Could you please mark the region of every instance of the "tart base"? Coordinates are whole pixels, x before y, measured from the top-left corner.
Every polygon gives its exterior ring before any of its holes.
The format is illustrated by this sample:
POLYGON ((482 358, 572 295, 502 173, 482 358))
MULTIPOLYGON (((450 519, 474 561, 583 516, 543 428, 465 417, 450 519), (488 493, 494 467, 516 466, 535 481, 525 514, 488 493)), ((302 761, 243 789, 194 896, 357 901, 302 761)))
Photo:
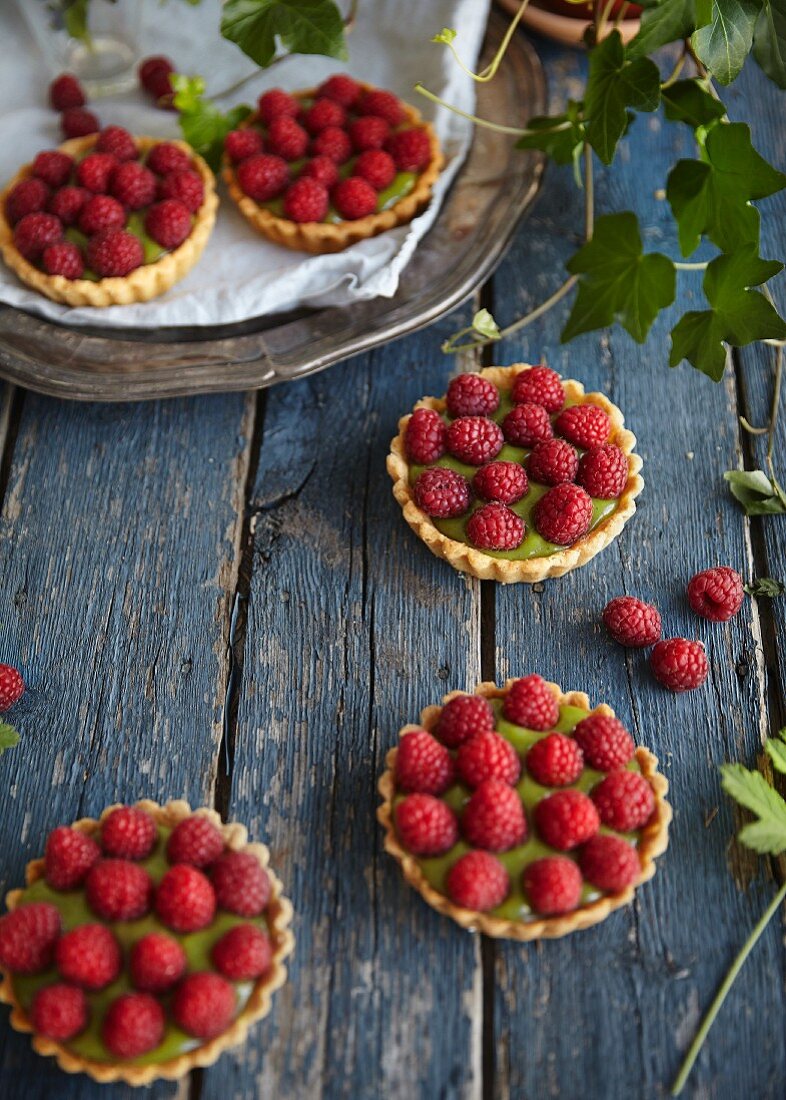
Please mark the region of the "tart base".
MULTIPOLYGON (((98 1062, 75 1054, 64 1045, 35 1033, 28 1016, 16 997, 11 974, 0 968, 0 1002, 11 1005, 10 1022, 15 1031, 32 1033, 32 1045, 38 1054, 54 1056, 60 1068, 69 1073, 85 1073, 99 1083, 122 1081, 133 1086, 145 1086, 157 1079, 179 1079, 191 1070, 212 1065, 224 1051, 243 1042, 251 1025, 270 1012, 272 993, 284 984, 288 973, 282 961, 293 952, 295 940, 290 928, 293 913, 290 901, 282 895, 282 885, 269 866, 269 851, 264 844, 247 842, 247 829, 239 823, 224 824, 216 812, 208 808, 197 810, 221 830, 226 846, 233 851, 243 851, 254 855, 269 877, 272 892, 267 909, 272 951, 271 969, 255 982, 247 1003, 225 1032, 200 1046, 165 1062, 143 1066, 117 1062, 98 1062)), ((141 800, 133 805, 153 816, 157 824, 171 828, 193 812, 187 802, 177 799, 163 805, 147 800, 141 800)), ((109 806, 103 811, 99 820, 84 818, 73 823, 72 827, 90 835, 98 834, 103 821, 116 806, 109 806)), ((26 884, 31 884, 44 876, 44 860, 39 858, 26 864, 26 884)), ((6 895, 6 905, 10 912, 22 901, 23 891, 15 888, 6 895)))
MULTIPOLYGON (((655 858, 664 852, 668 844, 668 827, 672 817, 672 808, 666 800, 668 781, 657 769, 658 760, 648 749, 639 746, 634 754, 643 775, 650 782, 655 800, 655 808, 649 822, 641 831, 641 838, 637 851, 642 866, 637 881, 623 890, 606 895, 567 914, 548 917, 535 917, 529 921, 515 921, 473 911, 457 905, 431 885, 414 856, 401 846, 393 822, 393 801, 395 794, 395 764, 398 748, 391 749, 386 758, 386 769, 379 781, 378 789, 384 800, 377 810, 377 819, 385 830, 384 848, 400 865, 405 879, 433 909, 449 917, 465 929, 492 937, 524 941, 560 937, 598 924, 612 912, 630 902, 638 885, 652 878, 656 869, 655 858)), ((605 703, 591 710, 588 695, 580 692, 563 693, 557 684, 548 683, 561 705, 579 707, 591 713, 614 717, 614 711, 605 703)), ((408 732, 423 728, 432 731, 443 707, 432 705, 422 710, 420 726, 410 724, 400 729, 399 738, 408 732)), ((504 698, 514 680, 509 678, 501 689, 491 682, 480 682, 474 692, 489 699, 504 698)), ((443 697, 443 705, 466 692, 454 691, 443 697)))

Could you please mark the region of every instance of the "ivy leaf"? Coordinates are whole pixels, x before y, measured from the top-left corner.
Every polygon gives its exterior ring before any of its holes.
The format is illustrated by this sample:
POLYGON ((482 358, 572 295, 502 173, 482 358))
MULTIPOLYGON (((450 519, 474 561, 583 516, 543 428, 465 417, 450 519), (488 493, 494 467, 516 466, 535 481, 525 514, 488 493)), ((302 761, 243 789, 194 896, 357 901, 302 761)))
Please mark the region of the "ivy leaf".
POLYGON ((728 85, 735 79, 741 70, 752 45, 754 28, 764 0, 712 0, 712 14, 708 25, 701 27, 693 33, 691 41, 697 56, 721 85, 728 85))
POLYGON ((741 503, 747 515, 759 515, 786 514, 786 497, 778 484, 770 480, 762 470, 754 471, 729 471, 724 474, 724 478, 729 484, 732 495, 741 503))
POLYGON ((20 739, 19 733, 13 726, 6 722, 0 721, 0 755, 8 749, 12 748, 18 744, 20 739))
POLYGON ((764 6, 758 17, 754 32, 753 55, 759 66, 778 87, 786 89, 786 0, 764 0, 764 6))
POLYGON ((485 308, 476 312, 472 320, 472 329, 480 335, 486 338, 495 340, 500 338, 500 331, 498 325, 489 311, 485 308))
POLYGON ((680 80, 669 87, 663 87, 661 95, 666 118, 672 121, 684 122, 692 128, 709 127, 725 116, 725 106, 707 91, 697 79, 680 80))
POLYGON ((626 108, 631 107, 641 111, 654 111, 660 102, 660 74, 654 62, 644 57, 631 61, 625 61, 625 52, 619 31, 614 31, 590 52, 589 73, 585 95, 585 113, 588 118, 587 139, 605 164, 611 164, 617 143, 627 128, 628 122, 626 108))
POLYGON ((208 99, 203 98, 205 83, 201 77, 191 77, 181 74, 173 74, 174 104, 180 113, 179 120, 184 137, 207 162, 213 170, 217 170, 220 164, 225 136, 251 114, 251 108, 241 105, 223 113, 208 99))
POLYGON ((696 20, 695 0, 663 0, 659 3, 646 3, 642 5, 646 10, 642 13, 640 29, 627 47, 627 56, 631 59, 648 56, 656 49, 668 43, 688 38, 697 26, 702 25, 696 20))
MULTIPOLYGON (((744 585, 744 590, 747 594, 757 597, 762 596, 770 598, 774 598, 779 596, 786 592, 786 586, 779 580, 768 577, 758 578, 749 584, 744 585)), ((778 732, 782 739, 786 739, 786 727, 778 732)))
POLYGON ((516 142, 516 149, 538 149, 544 151, 558 164, 573 164, 577 183, 582 182, 578 166, 585 138, 585 127, 581 117, 582 103, 569 99, 565 113, 553 116, 536 116, 527 123, 527 129, 536 132, 525 135, 516 142))
POLYGON ((754 813, 759 820, 744 827, 739 834, 740 841, 761 853, 776 855, 786 849, 786 802, 768 783, 760 772, 748 770, 741 764, 726 764, 721 767, 723 789, 737 802, 754 813))
POLYGON ((617 320, 638 343, 643 342, 658 311, 672 303, 675 295, 675 271, 672 261, 658 253, 644 253, 637 218, 632 212, 598 217, 592 240, 580 248, 566 266, 571 273, 582 275, 576 300, 561 337, 563 344, 581 333, 608 326, 617 320))
POLYGON ((344 23, 340 12, 333 0, 226 0, 222 10, 221 32, 224 37, 238 45, 243 52, 262 67, 267 67, 278 54, 281 46, 287 53, 316 54, 346 60, 347 54, 344 38, 344 23))

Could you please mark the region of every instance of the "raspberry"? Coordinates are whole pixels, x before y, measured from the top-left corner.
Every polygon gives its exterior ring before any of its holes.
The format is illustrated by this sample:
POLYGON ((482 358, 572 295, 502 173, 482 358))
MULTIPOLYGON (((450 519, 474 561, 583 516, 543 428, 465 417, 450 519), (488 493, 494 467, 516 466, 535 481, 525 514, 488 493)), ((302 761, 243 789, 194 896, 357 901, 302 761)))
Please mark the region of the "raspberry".
POLYGON ((221 831, 209 818, 201 814, 194 814, 178 823, 168 839, 166 851, 169 863, 186 863, 201 868, 208 866, 220 856, 225 848, 221 831))
POLYGON ((568 407, 558 417, 555 424, 556 431, 574 445, 586 449, 605 443, 610 432, 611 422, 604 410, 592 404, 586 404, 568 407))
POLYGON ((191 213, 197 213, 204 200, 204 184, 198 173, 189 169, 182 172, 173 172, 164 177, 158 187, 158 198, 179 200, 191 213))
POLYGON ((221 975, 209 972, 199 972, 187 976, 176 989, 171 1006, 173 1016, 178 1026, 192 1036, 208 1040, 226 1030, 235 1012, 236 996, 233 986, 221 975))
POLYGON ((0 663, 0 712, 4 712, 20 699, 24 692, 25 686, 22 676, 15 667, 0 663))
POLYGON ((551 488, 537 503, 534 510, 534 520, 537 531, 544 539, 558 545, 568 546, 588 532, 591 524, 593 507, 591 496, 582 488, 572 483, 564 483, 551 488))
POLYGON ((358 152, 382 149, 390 133, 390 127, 382 118, 370 117, 354 120, 349 126, 347 132, 353 148, 358 152))
POLYGON ((89 237, 103 230, 124 227, 126 220, 126 212, 124 207, 117 199, 105 194, 96 194, 91 196, 83 206, 77 224, 81 232, 89 237))
POLYGON ((62 983, 58 983, 42 988, 36 993, 30 1007, 30 1017, 34 1030, 38 1034, 59 1042, 65 1042, 75 1037, 87 1026, 89 1011, 86 999, 82 990, 62 983))
POLYGON ((557 413, 563 408, 565 396, 561 380, 558 373, 543 365, 533 367, 518 374, 511 391, 511 398, 514 403, 532 403, 543 406, 549 414, 557 413))
POLYGON ((445 803, 433 796, 416 792, 408 796, 398 803, 394 811, 397 831, 404 847, 417 856, 433 856, 440 855, 452 848, 458 838, 458 824, 454 813, 445 803))
POLYGON ((539 740, 530 748, 526 758, 526 768, 538 784, 548 787, 562 787, 572 785, 583 772, 584 760, 582 749, 575 739, 553 731, 539 740))
POLYGON ((419 172, 424 168, 431 158, 431 144, 427 132, 419 128, 413 128, 392 133, 385 143, 385 148, 393 158, 398 170, 404 172, 419 172))
POLYGON ((447 468, 432 467, 423 471, 417 479, 413 488, 413 494, 418 507, 434 518, 452 518, 463 514, 467 511, 470 501, 470 492, 469 483, 465 477, 447 468))
POLYGON ((480 416, 471 416, 457 418, 448 426, 446 441, 449 452, 460 461, 471 465, 480 466, 492 459, 498 454, 504 443, 503 435, 499 425, 489 418, 480 416))
POLYGON ((214 918, 216 907, 216 895, 210 880, 198 869, 188 864, 176 864, 166 872, 158 885, 155 900, 156 913, 165 924, 177 932, 193 932, 206 927, 214 918))
POLYGON ((55 244, 50 245, 44 250, 41 260, 44 270, 51 275, 59 275, 69 279, 77 279, 82 277, 84 272, 84 264, 81 252, 77 245, 69 241, 62 241, 55 244))
POLYGON ((573 481, 579 467, 578 455, 573 447, 563 439, 553 438, 535 445, 528 459, 528 471, 532 480, 541 484, 552 486, 573 481))
POLYGON ((172 90, 170 85, 164 85, 164 80, 168 80, 170 74, 175 71, 174 65, 170 59, 160 54, 143 59, 138 68, 138 74, 141 85, 144 89, 157 98, 162 94, 162 88, 166 91, 172 90))
POLYGON ((253 127, 248 127, 232 131, 225 136, 224 143, 225 151, 233 163, 238 163, 248 157, 263 152, 263 139, 261 133, 253 127))
POLYGON ((456 758, 456 770, 461 780, 470 788, 475 788, 488 779, 497 780, 512 786, 518 781, 521 773, 521 763, 513 746, 503 737, 495 732, 482 732, 473 737, 459 748, 456 758))
POLYGON ((79 107, 74 107, 65 110, 61 116, 61 129, 65 138, 70 139, 89 135, 98 131, 100 124, 96 115, 92 112, 79 107))
POLYGON ((331 99, 347 108, 353 107, 360 95, 361 89, 358 83, 346 74, 335 74, 322 83, 317 90, 317 97, 331 99))
POLYGON ((445 453, 447 441, 447 427, 438 413, 434 410, 426 408, 417 408, 412 414, 408 422, 405 433, 405 443, 409 460, 417 464, 423 464, 435 462, 445 453))
POLYGON ((478 733, 493 731, 495 722, 494 711, 485 697, 474 695, 458 695, 444 705, 439 715, 434 732, 449 748, 456 748, 478 733))
POLYGON ((495 852, 505 851, 522 842, 527 836, 527 825, 521 800, 515 789, 500 781, 489 779, 479 785, 467 803, 462 815, 461 826, 466 840, 474 847, 495 852))
POLYGON ((104 853, 114 857, 135 860, 145 859, 152 852, 157 840, 157 830, 155 822, 149 814, 139 808, 122 806, 112 810, 103 821, 101 832, 101 843, 104 853))
POLYGON ((60 219, 64 226, 71 226, 75 224, 83 206, 90 197, 90 193, 83 188, 69 185, 59 190, 52 195, 47 205, 47 210, 60 219))
POLYGON ((571 912, 579 905, 582 887, 582 876, 576 863, 564 856, 551 856, 533 861, 524 869, 522 883, 531 906, 537 912, 544 915, 553 915, 571 912))
POLYGON ((635 750, 633 739, 627 729, 617 718, 602 714, 591 714, 586 718, 581 720, 574 729, 573 736, 582 749, 587 766, 605 772, 625 766, 633 757, 635 750))
POLYGON ((617 499, 622 493, 628 481, 628 458, 620 448, 612 444, 602 444, 589 449, 580 459, 577 482, 586 489, 590 496, 602 499, 617 499))
POLYGON ((329 98, 316 99, 314 104, 304 112, 304 124, 306 128, 312 135, 316 135, 328 127, 344 127, 346 120, 346 112, 340 104, 329 98))
POLYGON ((137 1057, 157 1047, 163 1038, 166 1023, 164 1009, 152 995, 142 992, 123 994, 111 1003, 103 1019, 101 1034, 105 1047, 117 1057, 124 1059, 137 1057))
POLYGON ((700 687, 706 681, 709 671, 707 658, 702 643, 681 638, 673 638, 657 642, 650 656, 651 667, 655 678, 663 685, 673 692, 679 693, 700 687))
POLYGON ((20 181, 11 190, 6 198, 5 209, 6 217, 10 224, 14 225, 27 215, 43 211, 47 204, 50 194, 49 187, 39 178, 29 178, 20 181))
POLYGON ((466 525, 466 534, 473 545, 483 550, 503 551, 516 549, 523 541, 526 529, 523 520, 504 504, 494 502, 482 506, 473 513, 466 525))
POLYGON ((331 197, 333 204, 341 217, 347 220, 355 220, 366 216, 375 212, 377 207, 377 194, 373 187, 365 179, 356 176, 341 180, 335 185, 331 192, 331 197))
POLYGON ((605 607, 602 617, 604 624, 614 640, 623 646, 639 648, 652 645, 660 639, 662 627, 661 616, 655 607, 634 597, 623 596, 612 599, 605 607))
POLYGON ((176 199, 163 199, 150 207, 145 216, 145 230, 150 237, 165 249, 175 249, 185 241, 190 234, 192 226, 191 214, 186 206, 176 199))
POLYGON ((352 142, 349 136, 344 130, 330 127, 324 130, 311 142, 310 149, 311 156, 326 156, 337 164, 344 164, 352 154, 352 142))
MULTIPOLYGON (((130 210, 139 210, 153 202, 156 196, 157 184, 156 177, 150 169, 135 161, 128 161, 119 165, 112 175, 110 187, 111 194, 130 210)), ((161 183, 163 187, 170 178, 178 178, 170 175, 161 183)), ((180 197, 178 196, 162 196, 166 197, 180 197)), ((202 184, 197 175, 197 180, 202 184)))
POLYGON ((270 153, 277 155, 288 161, 298 160, 305 155, 309 140, 307 132, 292 117, 282 116, 273 120, 269 127, 267 137, 267 148, 270 153))
POLYGON ((83 107, 86 102, 85 94, 78 80, 73 74, 63 73, 54 79, 49 86, 49 101, 52 108, 56 111, 61 112, 73 108, 83 107))
POLYGON ((87 264, 100 277, 126 276, 144 263, 144 253, 141 243, 135 235, 122 229, 117 228, 103 231, 90 238, 87 247, 87 264))
POLYGON ((58 150, 38 152, 33 162, 32 171, 33 176, 45 182, 49 187, 56 189, 65 185, 69 178, 74 166, 73 158, 58 150))
POLYGON ((108 193, 112 175, 118 164, 114 156, 107 153, 94 152, 89 154, 76 165, 76 179, 79 185, 94 193, 108 193))
POLYGON ((37 212, 25 215, 16 225, 14 231, 14 243, 19 252, 28 260, 34 261, 39 258, 46 247, 61 240, 63 235, 63 227, 59 220, 53 215, 47 213, 37 212))
POLYGON ((224 853, 213 865, 211 871, 211 879, 215 890, 218 907, 244 917, 258 916, 266 907, 270 898, 270 880, 254 855, 248 852, 233 852, 224 853))
POLYGON ((629 832, 643 827, 651 816, 654 809, 654 797, 651 786, 644 777, 637 773, 625 770, 617 770, 609 773, 592 791, 592 797, 603 824, 621 832, 629 832))
POLYGON ((99 990, 115 980, 123 966, 120 947, 113 933, 104 925, 93 923, 80 925, 62 936, 57 943, 55 951, 55 961, 62 979, 89 990, 99 990))
POLYGON ((328 211, 329 201, 327 189, 316 180, 308 177, 300 177, 290 185, 284 196, 283 207, 285 215, 292 220, 299 223, 322 221, 328 211))
POLYGON ((583 792, 571 788, 555 792, 538 803, 534 812, 534 819, 539 834, 547 844, 562 851, 567 851, 584 843, 598 832, 600 821, 598 812, 592 800, 583 792))
POLYGON ((452 379, 448 387, 446 397, 447 410, 451 417, 478 416, 489 416, 499 408, 500 396, 497 387, 477 373, 463 373, 452 379))
POLYGON ((620 837, 599 834, 591 839, 584 845, 579 854, 579 862, 584 877, 594 886, 603 891, 617 892, 635 883, 640 873, 640 862, 635 849, 620 837))
POLYGON ((366 180, 377 192, 382 191, 392 183, 396 173, 396 167, 391 157, 385 151, 372 149, 362 153, 357 157, 353 169, 353 174, 366 180))
POLYGON ((129 957, 129 969, 133 985, 138 989, 153 993, 160 993, 171 988, 181 977, 187 968, 187 957, 181 945, 174 939, 162 933, 152 932, 145 935, 134 944, 129 957))
POLYGON ((552 425, 547 412, 542 406, 530 403, 524 403, 515 406, 503 420, 502 429, 506 440, 511 444, 522 447, 532 447, 538 443, 551 439, 553 435, 552 425))
POLYGON ((454 777, 453 761, 447 749, 429 733, 424 730, 416 730, 405 734, 401 739, 397 750, 395 771, 397 787, 402 791, 440 795, 452 784, 454 777))
POLYGON ((365 116, 375 116, 385 119, 393 127, 400 125, 404 121, 405 113, 401 104, 397 97, 388 91, 375 89, 366 92, 362 98, 358 110, 359 114, 365 116))
POLYGON ((446 878, 446 890, 452 901, 456 904, 477 912, 483 912, 495 908, 504 901, 509 891, 510 882, 507 870, 499 860, 488 852, 479 850, 468 852, 453 864, 446 878))
POLYGON ((503 711, 505 718, 514 724, 537 731, 548 730, 559 721, 559 706, 555 697, 546 682, 537 673, 514 681, 504 698, 503 711))
POLYGON ((310 178, 316 180, 329 190, 339 180, 339 172, 336 163, 327 156, 316 156, 307 162, 301 170, 299 178, 310 178))
POLYGON ((165 142, 161 142, 153 146, 147 157, 146 164, 149 169, 159 175, 165 176, 171 172, 184 171, 190 167, 190 159, 187 153, 177 145, 165 142))
POLYGON ((134 139, 130 133, 121 126, 111 125, 101 131, 95 146, 96 151, 113 155, 118 162, 134 161, 139 154, 134 139))
POLYGON ((276 118, 284 116, 294 118, 299 113, 300 105, 297 99, 288 93, 278 88, 274 88, 262 94, 258 101, 258 113, 263 122, 268 125, 276 118))
POLYGON ((44 862, 46 883, 56 890, 68 890, 80 885, 93 865, 99 860, 101 854, 99 846, 93 838, 78 830, 65 826, 56 827, 50 834, 46 842, 44 862))
POLYGON ((213 964, 222 975, 232 981, 248 981, 258 978, 267 972, 270 966, 272 954, 269 938, 261 929, 253 925, 246 924, 236 926, 226 933, 213 947, 211 957, 213 964))
POLYGON ((114 859, 98 861, 90 870, 85 881, 85 890, 87 902, 94 913, 108 921, 119 921, 134 920, 146 914, 149 910, 153 891, 153 883, 147 871, 139 865, 129 861, 114 859))
POLYGON ((266 154, 260 153, 243 160, 238 166, 236 171, 238 183, 245 194, 258 202, 266 202, 278 196, 285 188, 289 180, 289 169, 287 164, 282 158, 266 154))
POLYGON ((525 469, 517 463, 506 461, 495 461, 484 466, 475 474, 472 484, 477 495, 483 499, 508 504, 516 503, 528 492, 528 479, 525 469))
POLYGON ((688 600, 692 609, 698 614, 714 622, 726 622, 737 614, 742 604, 744 597, 743 581, 739 574, 729 567, 715 567, 696 574, 690 581, 687 587, 688 600))
POLYGON ((61 931, 61 920, 59 912, 54 905, 44 902, 35 902, 22 905, 6 913, 0 920, 0 965, 15 974, 33 974, 44 970, 51 964, 56 943, 61 931))

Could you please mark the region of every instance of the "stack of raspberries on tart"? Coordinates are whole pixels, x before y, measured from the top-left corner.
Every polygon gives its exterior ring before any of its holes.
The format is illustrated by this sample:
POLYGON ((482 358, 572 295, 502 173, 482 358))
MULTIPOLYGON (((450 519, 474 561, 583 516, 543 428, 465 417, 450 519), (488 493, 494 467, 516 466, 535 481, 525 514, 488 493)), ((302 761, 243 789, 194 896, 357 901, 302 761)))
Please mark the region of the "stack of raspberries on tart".
POLYGON ((548 367, 519 364, 508 367, 492 367, 454 377, 444 398, 427 397, 418 402, 413 413, 402 418, 386 464, 406 521, 431 550, 462 572, 502 582, 533 582, 560 576, 590 560, 618 534, 635 510, 635 499, 643 487, 640 457, 634 453, 635 436, 625 428, 621 412, 601 393, 586 394, 580 382, 565 380, 548 367))
POLYGON ((566 693, 536 675, 508 681, 502 689, 482 682, 473 694, 454 692, 445 697, 443 706, 424 709, 420 725, 403 727, 398 746, 389 752, 379 788, 384 800, 377 814, 386 831, 385 848, 400 864, 405 877, 431 906, 466 928, 497 937, 521 940, 557 937, 595 924, 632 899, 635 887, 655 874, 654 860, 667 846, 671 808, 664 798, 669 785, 657 769, 657 760, 646 748, 635 747, 631 735, 606 704, 591 710, 586 694, 566 693))
POLYGON ((224 176, 230 194, 247 220, 265 237, 289 248, 318 254, 340 251, 352 244, 409 221, 426 205, 443 162, 435 132, 416 110, 391 93, 363 84, 344 74, 333 75, 316 89, 291 94, 274 88, 261 95, 257 111, 243 127, 225 138, 224 176))
POLYGON ((121 1080, 133 1085, 181 1077, 192 1068, 212 1064, 224 1049, 242 1042, 251 1023, 269 1012, 271 995, 287 979, 283 959, 292 951, 291 906, 269 866, 266 847, 247 843, 246 828, 237 824, 223 825, 215 811, 192 811, 186 802, 174 801, 162 806, 143 800, 134 806, 109 807, 98 821, 84 818, 70 827, 57 827, 48 837, 44 857, 27 865, 27 886, 7 895, 8 913, 0 919, 0 999, 12 1006, 11 1023, 16 1030, 33 1033, 33 1047, 41 1054, 54 1055, 63 1070, 86 1073, 101 1082, 121 1080))
POLYGON ((58 149, 42 151, 18 173, 0 197, 0 249, 6 263, 22 281, 53 300, 72 306, 104 306, 144 301, 164 293, 190 270, 201 254, 213 228, 218 203, 213 175, 206 163, 184 142, 133 136, 121 127, 111 126, 100 132, 65 142, 58 149))

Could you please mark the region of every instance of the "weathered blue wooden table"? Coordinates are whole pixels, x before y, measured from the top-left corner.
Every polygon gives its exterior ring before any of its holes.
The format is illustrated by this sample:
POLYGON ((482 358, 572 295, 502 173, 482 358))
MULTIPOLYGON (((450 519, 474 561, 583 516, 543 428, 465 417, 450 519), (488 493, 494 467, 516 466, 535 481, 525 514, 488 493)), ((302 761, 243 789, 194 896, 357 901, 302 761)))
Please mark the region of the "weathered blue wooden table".
MULTIPOLYGON (((531 589, 468 581, 431 556, 402 522, 383 464, 398 416, 424 393, 441 393, 456 363, 439 354, 440 341, 462 324, 468 308, 420 334, 299 383, 256 394, 121 407, 64 404, 19 391, 5 393, 1 420, 0 659, 20 664, 30 688, 16 713, 24 742, 0 759, 3 798, 0 885, 15 886, 49 829, 118 800, 182 796, 245 822, 269 847, 295 905, 297 945, 289 982, 245 1047, 180 1085, 156 1084, 148 1095, 210 1100, 331 1098, 604 1098, 664 1096, 708 1000, 774 887, 751 857, 732 844, 735 818, 720 790, 717 765, 726 759, 754 760, 767 721, 783 724, 785 603, 753 604, 724 628, 698 621, 686 608, 683 584, 699 568, 723 562, 748 575, 786 575, 786 522, 778 517, 747 522, 723 488, 723 470, 756 459, 737 415, 763 419, 769 384, 767 366, 745 353, 719 387, 689 369, 667 370, 667 324, 659 324, 643 350, 617 331, 559 346, 560 315, 550 315, 498 350, 498 362, 545 359, 564 374, 607 392, 623 409, 640 442, 646 485, 637 516, 614 546, 578 573, 531 589), (485 941, 442 919, 405 886, 393 861, 381 852, 375 783, 398 728, 446 691, 532 671, 608 702, 663 762, 676 808, 670 849, 634 904, 589 932, 535 945, 485 941), (685 698, 655 687, 642 656, 614 647, 597 623, 606 600, 628 590, 658 602, 670 633, 699 635, 708 647, 712 672, 706 688, 685 698)), ((697 1064, 687 1096, 782 1098, 786 1081, 783 928, 776 919, 742 973, 697 1064)), ((481 296, 502 324, 547 295, 578 240, 581 201, 567 171, 552 171, 510 254, 481 296)), ((636 123, 613 177, 601 174, 597 187, 600 212, 637 208, 649 241, 677 256, 673 221, 656 193, 676 155, 690 155, 687 129, 661 128, 658 116, 636 123)), ((0 1094, 6 1100, 121 1100, 133 1091, 68 1077, 32 1053, 28 1039, 9 1031, 5 1009, 0 1027, 0 1094)), ((755 143, 781 168, 786 167, 782 98, 752 72, 730 89, 731 112, 753 118, 755 143)), ((540 43, 556 105, 582 73, 582 57, 540 43)), ((786 205, 782 196, 768 205, 766 256, 786 254, 786 205)))

